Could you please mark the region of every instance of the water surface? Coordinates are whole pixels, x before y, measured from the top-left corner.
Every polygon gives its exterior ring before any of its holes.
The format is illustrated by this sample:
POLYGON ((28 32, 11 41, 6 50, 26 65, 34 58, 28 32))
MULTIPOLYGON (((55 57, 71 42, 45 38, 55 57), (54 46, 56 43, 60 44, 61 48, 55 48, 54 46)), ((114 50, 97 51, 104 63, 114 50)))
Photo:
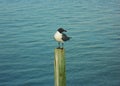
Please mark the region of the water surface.
POLYGON ((62 27, 69 31, 66 33, 72 37, 70 41, 65 43, 66 56, 66 60, 67 86, 120 86, 120 8, 120 0, 0 0, 0 86, 54 86, 54 63, 53 65, 54 59, 54 50, 57 46, 57 42, 54 42, 53 35, 57 28, 62 27))

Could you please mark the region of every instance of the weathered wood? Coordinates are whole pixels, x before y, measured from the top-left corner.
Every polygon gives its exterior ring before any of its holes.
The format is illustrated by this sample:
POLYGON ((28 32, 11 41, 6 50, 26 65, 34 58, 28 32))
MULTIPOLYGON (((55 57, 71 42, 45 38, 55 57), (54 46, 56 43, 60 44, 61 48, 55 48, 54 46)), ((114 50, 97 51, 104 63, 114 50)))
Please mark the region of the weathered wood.
POLYGON ((66 75, 65 71, 66 73, 65 62, 65 52, 64 48, 56 48, 55 51, 54 64, 54 74, 55 82, 55 86, 66 86, 66 75))

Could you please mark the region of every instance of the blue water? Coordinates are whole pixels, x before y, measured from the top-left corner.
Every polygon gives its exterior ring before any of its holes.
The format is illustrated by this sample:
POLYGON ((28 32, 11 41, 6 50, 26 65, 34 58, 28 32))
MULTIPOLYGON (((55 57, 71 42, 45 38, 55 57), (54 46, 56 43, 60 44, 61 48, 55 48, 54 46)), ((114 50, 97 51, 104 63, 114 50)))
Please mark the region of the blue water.
POLYGON ((55 31, 60 27, 62 27, 68 31, 67 34, 73 38, 70 41, 65 43, 66 57, 66 66, 67 86, 120 86, 120 0, 0 0, 0 86, 54 86, 54 49, 59 45, 54 41, 53 36, 55 31))

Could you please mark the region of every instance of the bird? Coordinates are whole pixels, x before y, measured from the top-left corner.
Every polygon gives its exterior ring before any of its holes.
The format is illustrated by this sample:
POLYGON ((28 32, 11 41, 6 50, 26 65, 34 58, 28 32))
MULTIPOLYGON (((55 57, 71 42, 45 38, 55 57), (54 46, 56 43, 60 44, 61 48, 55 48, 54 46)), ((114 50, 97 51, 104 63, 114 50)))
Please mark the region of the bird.
POLYGON ((63 32, 68 32, 62 28, 58 28, 58 29, 54 35, 54 39, 58 42, 58 48, 61 48, 60 44, 61 45, 62 43, 62 47, 63 49, 64 42, 70 40, 71 37, 69 37, 63 32))

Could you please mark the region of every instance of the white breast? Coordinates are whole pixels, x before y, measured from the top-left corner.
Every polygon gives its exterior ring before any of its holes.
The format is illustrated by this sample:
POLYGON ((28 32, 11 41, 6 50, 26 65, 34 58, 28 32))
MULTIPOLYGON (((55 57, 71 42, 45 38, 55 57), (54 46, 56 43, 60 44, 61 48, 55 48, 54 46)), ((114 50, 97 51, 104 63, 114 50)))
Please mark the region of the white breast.
POLYGON ((59 42, 63 42, 62 38, 62 34, 61 33, 57 31, 54 35, 55 40, 59 42))

